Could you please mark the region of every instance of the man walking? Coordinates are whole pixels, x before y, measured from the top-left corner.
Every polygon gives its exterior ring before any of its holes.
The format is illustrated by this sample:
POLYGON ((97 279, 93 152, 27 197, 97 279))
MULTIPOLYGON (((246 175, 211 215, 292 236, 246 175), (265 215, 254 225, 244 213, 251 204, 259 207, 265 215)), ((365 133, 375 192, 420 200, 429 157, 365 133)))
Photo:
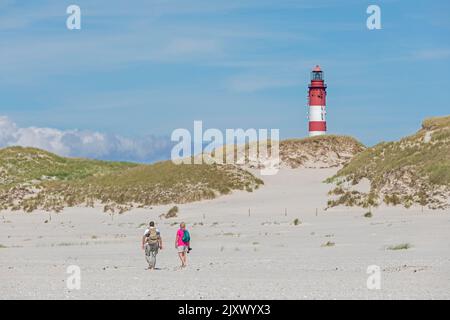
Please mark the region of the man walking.
POLYGON ((149 228, 145 230, 144 235, 142 239, 142 249, 145 250, 145 254, 146 260, 149 265, 148 269, 151 270, 155 269, 156 261, 156 256, 159 249, 163 250, 162 240, 162 236, 161 238, 160 232, 155 226, 154 220, 149 223, 149 228))

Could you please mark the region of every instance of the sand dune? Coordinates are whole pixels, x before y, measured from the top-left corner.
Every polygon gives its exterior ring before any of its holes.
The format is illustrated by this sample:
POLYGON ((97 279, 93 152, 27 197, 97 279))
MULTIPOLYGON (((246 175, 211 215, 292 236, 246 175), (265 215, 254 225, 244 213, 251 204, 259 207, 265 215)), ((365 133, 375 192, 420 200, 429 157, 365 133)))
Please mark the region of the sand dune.
POLYGON ((369 299, 450 298, 450 210, 423 211, 419 208, 381 207, 373 211, 373 218, 364 218, 365 209, 339 207, 324 211, 330 186, 322 183, 325 178, 334 174, 337 169, 282 169, 278 175, 265 177, 265 186, 254 192, 238 192, 212 200, 180 205, 179 218, 160 220, 159 215, 166 212, 170 206, 155 207, 151 210, 136 209, 113 218, 102 212, 102 208, 69 208, 59 214, 3 212, 0 223, 0 286, 1 298, 87 299, 210 299, 214 298, 241 299, 337 299, 352 298, 369 299), (144 257, 139 244, 145 223, 152 219, 156 220, 162 233, 165 247, 158 256, 157 263, 159 270, 147 271, 144 257), (189 255, 189 267, 185 270, 177 270, 178 261, 174 247, 174 238, 178 221, 186 221, 191 232, 193 250, 189 255), (66 285, 68 265, 78 265, 81 269, 81 290, 69 290, 66 285), (368 265, 378 265, 381 269, 381 290, 369 290, 366 285, 368 265), (388 250, 388 246, 393 246, 408 242, 412 247, 406 250, 388 250), (302 221, 298 226, 293 223, 296 218, 302 221), (323 246, 328 242, 335 246, 323 246))

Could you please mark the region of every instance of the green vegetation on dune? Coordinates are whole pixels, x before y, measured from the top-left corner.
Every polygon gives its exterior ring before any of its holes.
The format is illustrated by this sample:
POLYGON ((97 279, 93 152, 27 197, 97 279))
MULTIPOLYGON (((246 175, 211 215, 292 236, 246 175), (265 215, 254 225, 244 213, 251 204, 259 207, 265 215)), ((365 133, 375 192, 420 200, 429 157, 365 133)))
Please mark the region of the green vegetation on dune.
POLYGON ((34 181, 57 180, 71 180, 82 179, 94 175, 100 175, 118 171, 137 166, 137 164, 118 162, 112 162, 84 159, 77 159, 61 157, 46 151, 34 148, 13 147, 0 149, 0 187, 10 186, 21 183, 34 181))
POLYGON ((161 204, 180 203, 214 198, 218 195, 229 193, 233 190, 244 190, 251 191, 259 186, 263 182, 246 171, 233 166, 205 165, 176 165, 169 161, 160 162, 152 165, 65 158, 38 149, 14 147, 0 150, 0 207, 4 209, 23 210, 30 212, 37 209, 52 210, 58 211, 67 206, 103 204, 105 211, 125 211, 134 206, 148 206, 161 204))
POLYGON ((329 194, 339 197, 329 201, 329 206, 344 205, 360 205, 365 207, 378 204, 382 201, 394 205, 401 204, 407 207, 416 204, 433 208, 443 208, 448 206, 448 194, 450 187, 450 116, 446 117, 428 119, 423 122, 422 129, 415 134, 404 138, 396 142, 381 143, 358 154, 333 177, 326 181, 337 183, 337 187, 329 194), (359 184, 364 177, 370 181, 370 190, 367 194, 360 192, 351 187, 359 184))

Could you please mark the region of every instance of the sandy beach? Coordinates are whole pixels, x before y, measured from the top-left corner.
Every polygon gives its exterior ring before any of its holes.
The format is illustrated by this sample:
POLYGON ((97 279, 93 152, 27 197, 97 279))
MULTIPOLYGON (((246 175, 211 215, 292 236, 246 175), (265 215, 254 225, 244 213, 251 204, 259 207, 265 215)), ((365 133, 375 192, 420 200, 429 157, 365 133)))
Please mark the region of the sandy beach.
POLYGON ((309 299, 450 299, 450 210, 432 210, 415 207, 409 209, 383 206, 372 210, 373 218, 363 217, 368 209, 339 207, 324 211, 330 186, 321 181, 335 173, 337 169, 283 169, 277 175, 264 177, 265 186, 254 192, 238 192, 212 200, 179 205, 180 211, 177 218, 159 219, 172 206, 157 206, 150 210, 134 209, 121 215, 111 216, 102 212, 102 208, 67 208, 60 214, 37 211, 32 213, 2 211, 0 225, 0 298, 5 299, 309 299), (148 271, 140 243, 145 227, 150 220, 155 220, 162 234, 164 245, 157 258, 158 270, 148 271), (191 233, 193 250, 188 257, 188 268, 181 270, 174 246, 175 234, 180 221, 185 221, 191 233), (374 264, 381 268, 381 290, 367 289, 367 267, 374 264), (68 290, 66 283, 68 277, 67 268, 71 265, 79 266, 81 271, 81 290, 68 290), (408 250, 388 250, 388 246, 394 246, 403 243, 412 245, 408 250), (301 222, 294 225, 295 218, 301 222))

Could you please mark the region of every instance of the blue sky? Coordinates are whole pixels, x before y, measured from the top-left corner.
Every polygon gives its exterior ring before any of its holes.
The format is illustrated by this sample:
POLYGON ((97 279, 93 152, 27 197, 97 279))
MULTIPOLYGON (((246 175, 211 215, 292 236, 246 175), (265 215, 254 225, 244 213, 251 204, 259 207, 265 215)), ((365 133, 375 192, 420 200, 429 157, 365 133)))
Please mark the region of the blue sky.
POLYGON ((328 87, 328 127, 330 133, 352 135, 369 146, 384 140, 394 140, 416 131, 425 117, 449 114, 450 86, 450 1, 343 1, 191 0, 81 1, 24 1, 0 0, 0 112, 2 128, 0 147, 16 143, 34 145, 64 154, 131 160, 152 160, 166 156, 168 147, 164 142, 175 128, 192 129, 194 120, 202 120, 205 128, 279 128, 282 139, 307 136, 307 117, 306 100, 310 69, 318 63, 323 67, 328 87), (82 13, 82 29, 70 31, 66 28, 66 7, 71 4, 80 5, 82 13), (375 3, 381 7, 382 30, 369 31, 366 26, 367 6, 375 3), (105 152, 94 153, 96 141, 104 141, 105 152), (117 145, 125 143, 120 139, 126 139, 127 147, 116 153, 117 145), (93 142, 88 149, 82 149, 87 140, 93 142), (153 147, 149 154, 138 149, 153 147))

